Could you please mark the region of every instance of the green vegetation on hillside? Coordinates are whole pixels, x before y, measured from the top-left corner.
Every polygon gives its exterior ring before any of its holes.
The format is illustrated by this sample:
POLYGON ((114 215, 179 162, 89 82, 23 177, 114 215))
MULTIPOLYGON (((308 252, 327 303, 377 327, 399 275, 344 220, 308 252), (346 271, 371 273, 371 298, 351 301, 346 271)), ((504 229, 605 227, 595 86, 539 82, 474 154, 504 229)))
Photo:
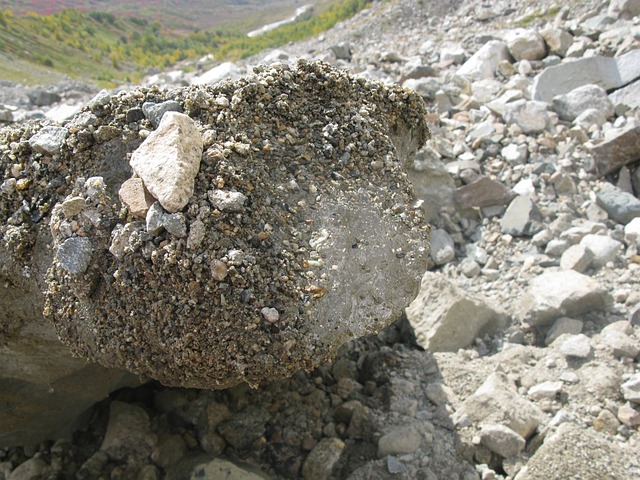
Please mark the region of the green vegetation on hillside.
POLYGON ((137 81, 148 68, 165 69, 183 60, 193 60, 210 53, 219 60, 234 60, 247 57, 263 50, 313 36, 352 16, 367 6, 367 0, 337 0, 333 5, 306 20, 286 25, 262 35, 250 38, 242 31, 231 28, 212 31, 198 31, 182 34, 163 28, 160 23, 132 17, 118 17, 110 13, 98 12, 84 12, 72 9, 45 16, 32 13, 18 16, 7 10, 0 11, 0 54, 10 61, 0 63, 0 77, 24 83, 42 83, 41 77, 46 76, 48 72, 65 74, 75 78, 91 79, 103 85, 108 85, 125 81, 137 81), (25 73, 23 65, 34 68, 25 73))

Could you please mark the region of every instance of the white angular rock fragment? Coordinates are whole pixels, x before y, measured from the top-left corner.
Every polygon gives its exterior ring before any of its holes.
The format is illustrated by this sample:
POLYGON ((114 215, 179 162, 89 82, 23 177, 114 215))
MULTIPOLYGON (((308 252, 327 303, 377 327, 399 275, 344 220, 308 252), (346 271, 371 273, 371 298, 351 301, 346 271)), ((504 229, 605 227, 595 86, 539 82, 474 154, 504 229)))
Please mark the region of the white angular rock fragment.
POLYGON ((594 56, 560 64, 546 69, 534 79, 532 90, 532 99, 550 103, 555 96, 567 93, 581 86, 591 84, 598 85, 606 90, 610 90, 621 87, 640 77, 640 63, 637 59, 640 55, 640 48, 615 58, 602 56, 594 56))
POLYGON ((582 321, 566 317, 561 317, 554 322, 545 339, 545 343, 547 346, 551 345, 554 341, 562 335, 567 334, 577 335, 581 333, 584 325, 582 321))
POLYGON ((452 416, 453 423, 458 424, 465 418, 474 423, 490 423, 503 425, 511 429, 525 439, 529 438, 540 424, 546 421, 547 417, 535 404, 518 395, 512 382, 503 374, 494 373, 490 375, 484 383, 469 397, 465 400, 452 416))
POLYGON ((636 0, 612 0, 609 4, 608 10, 609 14, 618 15, 623 18, 627 18, 631 19, 636 16, 640 15, 640 1, 636 0))
POLYGON ((542 383, 534 385, 527 390, 527 395, 530 399, 535 400, 554 400, 561 391, 563 385, 561 381, 547 381, 542 383))
POLYGON ((495 453, 505 458, 516 456, 524 449, 526 442, 524 438, 512 429, 500 424, 486 424, 481 426, 480 435, 481 444, 485 446, 495 453))
POLYGON ((547 103, 536 101, 530 101, 522 99, 506 104, 503 118, 508 125, 517 124, 525 134, 530 134, 542 132, 549 126, 550 120, 547 103))
POLYGON ((445 404, 453 404, 457 403, 458 399, 454 391, 448 386, 440 382, 431 383, 426 387, 425 391, 425 395, 434 405, 439 406, 445 404))
POLYGON ((216 458, 208 462, 195 466, 191 472, 191 476, 181 477, 190 480, 215 479, 252 480, 265 480, 264 473, 258 472, 250 471, 222 458, 216 458))
POLYGON ((207 195, 213 207, 221 211, 238 212, 243 210, 245 201, 248 200, 246 196, 240 192, 234 191, 228 191, 217 189, 215 190, 207 191, 207 195))
POLYGON ((383 458, 389 455, 393 455, 413 453, 420 447, 421 441, 421 436, 418 430, 412 426, 402 426, 395 428, 381 437, 378 443, 378 450, 377 454, 378 458, 383 458))
POLYGON ((193 120, 188 116, 178 112, 168 111, 163 115, 159 125, 132 155, 130 163, 134 171, 143 181, 147 189, 160 203, 168 212, 173 213, 181 210, 188 202, 193 193, 195 178, 199 170, 203 146, 202 136, 193 120))
POLYGON ((475 79, 494 78, 494 73, 501 60, 510 60, 509 52, 506 43, 497 40, 493 40, 488 42, 484 45, 456 71, 457 74, 475 79))
POLYGON ((239 70, 236 64, 232 62, 225 62, 212 68, 201 75, 197 76, 192 79, 191 83, 195 85, 206 84, 212 85, 220 82, 223 80, 236 77, 239 73, 239 70))
POLYGON ((427 272, 422 279, 421 290, 418 296, 407 309, 407 315, 415 331, 417 340, 420 345, 430 351, 455 351, 471 344, 475 338, 495 331, 506 323, 507 318, 504 312, 482 300, 474 298, 454 285, 444 277, 432 272, 427 272))
POLYGON ((553 344, 563 354, 570 357, 581 358, 583 359, 588 357, 591 353, 592 350, 590 338, 583 334, 574 335, 566 334, 559 337, 553 344))
POLYGON ((621 385, 621 391, 623 396, 625 400, 636 403, 640 403, 640 374, 633 374, 626 382, 621 385))
POLYGON ((627 224, 624 229, 625 238, 625 242, 629 245, 635 245, 636 247, 640 247, 640 217, 636 217, 627 224))
POLYGON ((60 153, 60 150, 69 133, 69 129, 62 127, 49 126, 44 127, 29 139, 29 144, 34 151, 45 154, 52 155, 60 153))
POLYGON ((557 55, 561 57, 565 56, 569 48, 573 42, 573 36, 565 30, 560 28, 549 27, 540 31, 540 34, 543 38, 551 54, 557 55))
POLYGON ((609 262, 613 262, 621 254, 623 246, 622 243, 605 235, 599 235, 589 234, 584 236, 580 242, 580 245, 587 249, 593 254, 592 265, 597 268, 605 266, 609 262))
POLYGON ((541 60, 546 54, 546 46, 544 40, 535 30, 525 29, 516 29, 508 32, 505 38, 510 52, 516 61, 527 60, 541 60))
POLYGON ((560 267, 564 270, 574 270, 580 273, 582 273, 588 269, 594 259, 594 253, 584 245, 573 245, 563 252, 560 261, 560 267))
POLYGON ((267 322, 271 323, 275 323, 279 320, 280 316, 280 315, 277 309, 268 307, 264 307, 263 309, 262 307, 261 313, 263 317, 267 322))
POLYGON ((600 338, 600 342, 609 349, 614 357, 622 357, 634 359, 640 354, 640 342, 639 342, 621 331, 610 329, 601 333, 600 338))
POLYGON ((617 419, 622 423, 627 426, 632 428, 637 427, 640 423, 640 413, 631 406, 630 402, 627 402, 626 404, 618 408, 617 419))
POLYGON ((553 98, 553 107, 561 119, 569 121, 573 121, 582 113, 586 110, 591 108, 596 109, 602 113, 607 118, 612 116, 614 112, 613 105, 607 94, 606 90, 599 86, 590 84, 579 87, 565 94, 559 95, 553 98))
POLYGON ((589 277, 572 270, 556 272, 546 272, 532 279, 529 283, 529 287, 516 308, 516 312, 521 321, 532 326, 545 325, 562 316, 580 315, 582 313, 593 310, 600 310, 606 307, 612 300, 609 292, 596 281, 589 277))

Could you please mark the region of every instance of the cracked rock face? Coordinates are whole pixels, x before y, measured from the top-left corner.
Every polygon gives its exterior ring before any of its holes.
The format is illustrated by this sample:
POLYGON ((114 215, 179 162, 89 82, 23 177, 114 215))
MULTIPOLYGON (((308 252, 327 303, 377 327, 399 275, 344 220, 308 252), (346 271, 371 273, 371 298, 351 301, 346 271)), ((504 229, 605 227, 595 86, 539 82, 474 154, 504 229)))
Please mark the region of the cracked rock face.
MULTIPOLYGON (((47 190, 16 190, 3 196, 3 209, 14 223, 2 231, 6 247, 26 262, 37 227, 20 209, 20 196, 31 194, 53 236, 53 260, 46 283, 45 315, 53 322, 60 338, 76 355, 109 367, 120 367, 168 385, 216 389, 246 382, 252 385, 316 366, 332 358, 345 341, 378 331, 397 319, 416 294, 428 254, 428 230, 404 168, 429 135, 422 98, 400 88, 353 77, 322 64, 301 62, 297 67, 278 65, 257 68, 254 74, 234 82, 164 91, 142 88, 112 96, 108 102, 92 102, 70 123, 69 134, 59 156, 24 151, 29 163, 39 159, 52 172, 62 168, 66 180, 47 190), (176 101, 204 141, 193 191, 183 207, 154 205, 157 222, 140 221, 140 212, 130 212, 118 197, 119 188, 132 174, 127 161, 154 128, 148 119, 126 124, 127 110, 140 109, 145 102, 158 103, 176 101), (81 208, 64 208, 65 201, 81 199, 81 208), (108 137, 90 133, 109 130, 108 137)), ((27 182, 39 182, 44 172, 26 170, 27 182)), ((22 134, 24 141, 37 132, 37 126, 22 134)))

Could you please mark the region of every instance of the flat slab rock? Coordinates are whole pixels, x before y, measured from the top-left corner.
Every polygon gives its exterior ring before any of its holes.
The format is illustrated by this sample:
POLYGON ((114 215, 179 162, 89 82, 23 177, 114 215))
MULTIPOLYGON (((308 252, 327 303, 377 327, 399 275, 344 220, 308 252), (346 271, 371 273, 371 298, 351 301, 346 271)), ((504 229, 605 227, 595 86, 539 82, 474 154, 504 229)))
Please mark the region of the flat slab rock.
MULTIPOLYGON (((301 368, 310 369, 332 358, 346 341, 378 331, 395 321, 417 293, 428 255, 428 229, 405 172, 405 165, 429 136, 425 104, 417 94, 351 76, 320 63, 300 62, 296 68, 283 65, 259 68, 249 77, 211 87, 195 86, 164 92, 144 88, 113 97, 108 105, 94 106, 101 111, 98 121, 121 129, 121 140, 132 152, 140 143, 134 127, 125 123, 126 111, 149 102, 175 101, 202 133, 204 150, 191 194, 183 208, 172 206, 184 228, 178 236, 167 227, 151 230, 120 203, 111 180, 76 183, 70 195, 86 199, 84 211, 68 219, 59 205, 53 208, 50 221, 55 249, 74 237, 87 237, 93 249, 85 272, 70 271, 54 260, 47 286, 45 313, 54 323, 60 339, 78 356, 159 380, 166 385, 217 389, 245 382, 254 385, 267 380, 289 376, 301 368), (242 199, 232 204, 219 199, 242 199)), ((100 175, 99 169, 91 170, 91 145, 85 145, 89 162, 76 172, 88 176, 100 175)), ((148 119, 137 127, 151 129, 148 119)))

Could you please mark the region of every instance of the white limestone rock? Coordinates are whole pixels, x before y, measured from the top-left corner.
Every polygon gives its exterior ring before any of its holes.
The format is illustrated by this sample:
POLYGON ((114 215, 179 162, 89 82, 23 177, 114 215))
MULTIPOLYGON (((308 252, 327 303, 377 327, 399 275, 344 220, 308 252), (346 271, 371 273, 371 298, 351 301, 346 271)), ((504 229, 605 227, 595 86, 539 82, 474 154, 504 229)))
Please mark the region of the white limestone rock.
POLYGON ((587 311, 604 309, 612 300, 607 290, 592 278, 572 270, 556 272, 546 272, 532 279, 529 283, 529 288, 516 307, 516 312, 521 321, 532 326, 545 325, 562 316, 579 315, 587 311))
POLYGON ((472 297, 451 283, 447 278, 432 272, 427 272, 422 279, 421 290, 418 296, 407 309, 407 315, 415 331, 417 340, 420 345, 430 351, 455 351, 471 344, 474 339, 487 333, 494 332, 506 324, 507 318, 505 313, 498 308, 480 299, 472 297))
POLYGON ((474 79, 494 78, 494 73, 501 60, 511 60, 508 48, 506 43, 497 40, 493 40, 488 42, 484 45, 473 55, 457 70, 457 74, 474 79))
POLYGON ((143 181, 148 191, 158 200, 165 210, 171 213, 178 212, 185 207, 193 193, 195 178, 199 170, 203 146, 202 136, 193 120, 186 115, 178 112, 169 111, 164 114, 159 126, 149 136, 132 155, 130 163, 134 171, 143 181))

